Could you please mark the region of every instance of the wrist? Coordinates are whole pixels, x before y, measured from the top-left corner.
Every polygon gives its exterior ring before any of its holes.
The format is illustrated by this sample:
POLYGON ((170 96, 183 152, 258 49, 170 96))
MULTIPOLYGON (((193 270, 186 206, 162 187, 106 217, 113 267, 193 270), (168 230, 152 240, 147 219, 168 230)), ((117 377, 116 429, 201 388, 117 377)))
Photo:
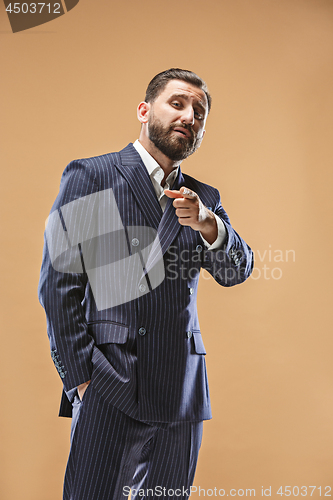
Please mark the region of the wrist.
POLYGON ((218 236, 218 228, 216 220, 214 214, 210 211, 208 211, 208 215, 205 221, 204 220, 201 227, 199 230, 203 238, 210 244, 214 243, 218 236))
POLYGON ((84 394, 90 382, 91 381, 88 381, 81 384, 78 386, 77 387, 77 392, 80 399, 82 400, 84 394))

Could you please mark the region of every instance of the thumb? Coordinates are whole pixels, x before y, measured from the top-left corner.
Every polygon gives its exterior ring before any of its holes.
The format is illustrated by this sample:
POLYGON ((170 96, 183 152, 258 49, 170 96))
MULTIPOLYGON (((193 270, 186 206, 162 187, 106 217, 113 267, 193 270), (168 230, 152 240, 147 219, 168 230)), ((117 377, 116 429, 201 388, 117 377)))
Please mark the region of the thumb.
POLYGON ((190 199, 197 198, 197 194, 193 191, 183 186, 184 187, 181 187, 179 192, 181 193, 184 198, 188 198, 190 199))

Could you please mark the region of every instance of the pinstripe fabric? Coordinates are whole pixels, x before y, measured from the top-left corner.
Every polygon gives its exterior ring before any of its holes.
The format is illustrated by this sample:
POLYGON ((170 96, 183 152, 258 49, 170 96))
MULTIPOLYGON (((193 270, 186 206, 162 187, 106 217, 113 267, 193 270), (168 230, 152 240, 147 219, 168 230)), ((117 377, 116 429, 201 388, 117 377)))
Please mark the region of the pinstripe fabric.
POLYGON ((193 481, 202 434, 202 422, 185 422, 166 424, 161 428, 157 425, 151 425, 132 419, 104 401, 91 382, 84 396, 74 434, 65 477, 63 500, 115 500, 127 497, 130 487, 132 491, 132 498, 159 498, 161 490, 166 492, 165 499, 187 498, 193 481))
POLYGON ((132 499, 147 498, 160 498, 162 489, 166 497, 170 499, 182 498, 187 499, 190 493, 190 488, 193 483, 202 436, 202 432, 203 422, 180 422, 168 424, 166 428, 158 430, 152 439, 148 442, 146 447, 141 454, 139 463, 136 469, 134 477, 132 481, 132 499))
MULTIPOLYGON (((129 302, 103 310, 97 308, 85 270, 65 274, 52 266, 47 244, 45 246, 38 295, 47 315, 47 326, 53 359, 69 396, 71 390, 91 378, 95 388, 105 402, 110 403, 132 418, 150 422, 198 421, 211 418, 210 404, 205 361, 205 352, 197 315, 196 296, 200 267, 207 269, 221 285, 228 287, 243 282, 251 273, 253 262, 251 250, 231 226, 227 215, 221 205, 218 190, 179 172, 173 190, 185 185, 198 194, 205 205, 210 207, 225 222, 227 237, 223 250, 209 251, 205 249, 199 233, 179 224, 170 199, 163 214, 147 171, 133 145, 129 145, 119 153, 74 161, 67 166, 62 177, 59 194, 51 210, 61 213, 64 205, 88 195, 112 188, 123 226, 131 229, 131 239, 135 236, 135 227, 148 226, 157 230, 164 260, 165 278, 157 288, 129 302), (139 335, 139 328, 144 328, 145 335, 139 335)), ((158 259, 156 246, 148 258, 147 271, 154 269, 158 259)), ((64 394, 60 414, 70 415, 72 407, 64 394)), ((120 237, 111 248, 120 255, 126 245, 120 237)), ((129 287, 135 285, 133 275, 124 275, 123 279, 129 287)), ((90 214, 85 214, 85 225, 93 224, 90 214)), ((127 245, 130 249, 130 241, 127 233, 127 245)), ((80 267, 79 256, 76 264, 80 267)), ((107 253, 106 247, 101 252, 107 253)))

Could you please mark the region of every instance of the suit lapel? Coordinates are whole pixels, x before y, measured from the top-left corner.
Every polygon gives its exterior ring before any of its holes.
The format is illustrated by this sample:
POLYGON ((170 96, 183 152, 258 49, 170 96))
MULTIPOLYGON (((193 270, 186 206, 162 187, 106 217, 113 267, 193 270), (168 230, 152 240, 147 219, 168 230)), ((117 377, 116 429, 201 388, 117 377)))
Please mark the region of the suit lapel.
POLYGON ((120 152, 121 165, 115 165, 121 174, 127 181, 136 199, 138 206, 146 219, 150 227, 157 229, 161 220, 162 214, 162 210, 157 198, 154 188, 146 168, 142 161, 140 156, 135 149, 132 144, 130 144, 120 152))
MULTIPOLYGON (((175 213, 175 209, 173 205, 174 199, 169 198, 164 212, 162 218, 158 227, 158 235, 163 255, 169 247, 178 234, 182 227, 178 222, 178 218, 175 213)), ((172 185, 172 190, 179 190, 184 184, 184 178, 179 167, 178 174, 173 186, 172 185)))
MULTIPOLYGON (((178 218, 175 213, 175 209, 173 206, 173 199, 168 199, 168 201, 157 231, 157 235, 146 263, 146 272, 149 272, 163 256, 182 228, 178 221, 178 218)), ((171 190, 179 190, 184 184, 184 178, 179 167, 178 175, 171 190)))
MULTIPOLYGON (((150 227, 157 229, 157 235, 146 263, 146 272, 149 272, 165 253, 182 228, 178 221, 173 204, 173 199, 168 199, 164 214, 157 199, 155 191, 146 168, 143 163, 140 156, 131 143, 120 152, 121 165, 115 165, 121 174, 128 182, 139 206, 150 227)), ((178 174, 172 188, 174 190, 178 190, 186 183, 179 167, 178 174)))

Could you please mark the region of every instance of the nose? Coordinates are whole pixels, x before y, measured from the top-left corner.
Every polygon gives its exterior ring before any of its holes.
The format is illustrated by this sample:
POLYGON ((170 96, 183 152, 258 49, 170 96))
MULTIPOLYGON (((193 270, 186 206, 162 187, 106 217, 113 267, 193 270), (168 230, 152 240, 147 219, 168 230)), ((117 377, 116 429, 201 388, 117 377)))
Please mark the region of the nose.
POLYGON ((184 108, 182 115, 181 120, 183 124, 192 125, 190 126, 194 125, 195 120, 194 119, 194 110, 192 106, 186 106, 188 107, 184 108))

